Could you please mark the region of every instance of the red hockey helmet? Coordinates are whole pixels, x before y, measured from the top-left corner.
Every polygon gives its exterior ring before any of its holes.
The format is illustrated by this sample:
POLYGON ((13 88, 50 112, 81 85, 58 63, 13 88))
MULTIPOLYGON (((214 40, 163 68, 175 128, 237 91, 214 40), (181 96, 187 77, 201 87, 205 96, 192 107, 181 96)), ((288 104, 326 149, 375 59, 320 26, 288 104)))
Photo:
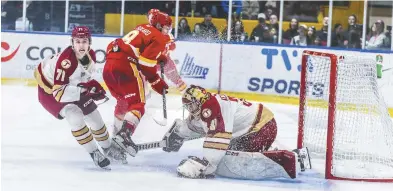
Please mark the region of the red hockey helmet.
POLYGON ((191 85, 190 87, 186 89, 186 90, 182 96, 182 102, 184 107, 195 117, 199 117, 201 111, 201 107, 203 103, 205 103, 209 98, 210 100, 210 93, 208 92, 203 88, 199 86, 191 85))
POLYGON ((164 27, 165 26, 170 28, 171 30, 172 26, 172 21, 171 17, 167 14, 162 12, 159 12, 158 15, 158 23, 162 26, 160 27, 164 27))
POLYGON ((160 29, 165 26, 166 27, 169 29, 173 28, 172 27, 172 21, 171 17, 167 14, 162 12, 152 12, 149 16, 148 21, 149 19, 149 24, 159 29, 160 29), (159 24, 159 26, 156 25, 159 24))
POLYGON ((72 38, 88 38, 89 40, 90 45, 91 43, 91 33, 88 27, 84 26, 76 26, 72 31, 72 38))
POLYGON ((149 24, 155 26, 152 22, 151 20, 155 14, 156 15, 159 11, 160 13, 159 9, 150 9, 147 14, 147 16, 149 24))

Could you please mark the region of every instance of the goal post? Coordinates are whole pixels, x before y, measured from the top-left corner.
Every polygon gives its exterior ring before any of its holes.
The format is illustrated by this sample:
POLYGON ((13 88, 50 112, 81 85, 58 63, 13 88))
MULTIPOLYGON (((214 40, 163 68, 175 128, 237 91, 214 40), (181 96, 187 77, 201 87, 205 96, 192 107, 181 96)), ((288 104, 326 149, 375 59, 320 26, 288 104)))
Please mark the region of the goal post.
POLYGON ((393 182, 393 124, 384 101, 378 90, 376 64, 375 60, 360 55, 356 56, 351 55, 339 56, 334 54, 312 51, 304 51, 302 57, 299 105, 298 133, 297 148, 308 147, 313 157, 321 157, 325 159, 325 178, 330 179, 387 182, 393 182))

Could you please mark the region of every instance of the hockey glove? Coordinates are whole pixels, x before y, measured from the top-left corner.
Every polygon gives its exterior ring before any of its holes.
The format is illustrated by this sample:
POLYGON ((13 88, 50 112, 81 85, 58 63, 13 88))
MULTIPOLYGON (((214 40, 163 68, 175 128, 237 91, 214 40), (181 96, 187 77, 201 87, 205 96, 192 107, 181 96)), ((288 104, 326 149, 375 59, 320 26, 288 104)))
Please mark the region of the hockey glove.
POLYGON ((208 163, 210 162, 205 159, 201 159, 195 156, 189 156, 188 159, 185 159, 181 161, 177 168, 177 172, 180 177, 190 178, 194 179, 201 178, 214 178, 214 172, 217 169, 208 163))
POLYGON ((162 95, 164 92, 166 95, 168 87, 168 86, 164 80, 158 76, 155 77, 150 79, 148 79, 148 80, 151 85, 152 89, 158 93, 162 95))
POLYGON ((94 100, 96 101, 101 100, 105 98, 106 91, 103 88, 100 83, 93 79, 87 82, 83 83, 79 83, 77 86, 82 88, 82 94, 90 97, 94 100))

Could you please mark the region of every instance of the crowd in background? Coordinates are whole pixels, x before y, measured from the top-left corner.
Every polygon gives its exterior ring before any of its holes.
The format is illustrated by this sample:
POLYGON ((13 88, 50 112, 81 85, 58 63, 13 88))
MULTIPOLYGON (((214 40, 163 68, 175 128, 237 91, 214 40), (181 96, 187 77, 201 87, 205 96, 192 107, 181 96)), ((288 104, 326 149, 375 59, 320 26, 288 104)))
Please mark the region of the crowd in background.
MULTIPOLYGON (((234 0, 232 6, 232 17, 230 41, 243 42, 278 43, 279 27, 279 1, 270 0, 264 1, 247 0, 239 1, 234 0), (258 23, 249 35, 245 30, 243 20, 257 20, 258 23)), ((178 39, 191 40, 202 40, 227 41, 227 27, 216 27, 212 21, 216 18, 226 18, 229 10, 228 0, 221 1, 180 1, 178 29, 178 39), (204 17, 203 22, 190 26, 186 17, 204 17)), ((283 20, 290 21, 289 28, 282 32, 282 44, 286 44, 302 46, 326 46, 327 40, 329 20, 328 16, 323 18, 323 26, 320 28, 299 23, 314 23, 318 22, 318 18, 319 10, 322 5, 327 5, 327 1, 307 1, 307 3, 296 1, 285 1, 283 20)), ((64 9, 65 3, 60 1, 29 1, 27 3, 27 7, 26 18, 32 23, 29 27, 33 31, 64 31, 64 11, 57 11, 60 9, 64 9)), ((331 42, 331 47, 350 48, 362 48, 362 24, 358 23, 358 19, 356 15, 350 15, 348 18, 348 27, 344 28, 342 23, 333 23, 332 29, 331 42)), ((365 49, 390 49, 391 45, 391 27, 382 20, 378 20, 369 28, 367 28, 365 49)), ((153 8, 157 8, 171 15, 175 15, 176 1, 125 1, 125 14, 146 14, 149 9, 153 8)), ((2 0, 1 4, 2 14, 2 29, 15 30, 15 24, 18 19, 21 20, 22 14, 22 1, 10 1, 2 0)), ((103 13, 120 13, 121 6, 120 2, 98 2, 94 1, 89 3, 96 5, 93 8, 96 15, 95 20, 99 19, 103 13)), ((95 24, 95 33, 104 33, 104 23, 100 22, 95 24)), ((334 3, 346 5, 347 1, 339 1, 334 3)))

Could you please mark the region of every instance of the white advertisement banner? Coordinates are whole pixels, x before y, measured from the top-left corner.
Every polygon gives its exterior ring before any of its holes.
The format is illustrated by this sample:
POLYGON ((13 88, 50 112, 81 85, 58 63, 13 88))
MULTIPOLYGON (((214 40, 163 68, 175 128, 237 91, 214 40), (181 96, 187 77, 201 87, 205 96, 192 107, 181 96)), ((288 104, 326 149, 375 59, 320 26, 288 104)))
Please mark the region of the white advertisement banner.
MULTIPOLYGON (((209 89, 220 89, 224 91, 295 97, 299 96, 301 60, 303 50, 312 50, 329 53, 367 57, 375 60, 382 65, 382 77, 378 79, 378 86, 389 106, 393 107, 393 74, 393 54, 348 51, 324 49, 316 49, 292 47, 227 44, 192 42, 177 41, 175 51, 170 54, 177 65, 178 70, 185 83, 199 85, 209 89)), ((32 79, 34 69, 44 57, 61 51, 70 45, 70 35, 64 35, 20 33, 11 33, 5 32, 1 34, 2 40, 1 73, 3 78, 11 78, 32 79)), ((96 53, 97 61, 95 77, 102 83, 102 72, 105 61, 105 52, 107 45, 116 37, 92 37, 92 48, 96 53)), ((325 86, 317 81, 309 85, 313 87, 309 93, 319 96, 327 92, 325 86)))
MULTIPOLYGON (((70 36, 66 35, 35 34, 19 33, 1 33, 2 41, 2 60, 1 73, 3 78, 14 78, 33 79, 33 72, 42 59, 52 54, 60 52, 70 45, 70 36)), ((95 78, 102 82, 102 71, 105 60, 105 51, 109 42, 115 38, 112 37, 92 37, 92 48, 96 53, 96 69, 95 78)))
MULTIPOLYGON (((362 52, 321 49, 299 48, 286 47, 264 46, 241 45, 233 44, 227 44, 223 46, 222 79, 222 90, 232 92, 244 92, 260 94, 266 94, 286 96, 299 96, 300 80, 301 62, 302 52, 305 50, 310 50, 328 53, 332 53, 338 55, 348 55, 365 57, 375 60, 380 59, 379 61, 383 66, 383 77, 377 81, 380 87, 384 84, 392 84, 393 78, 391 68, 391 54, 373 53, 362 52)), ((327 88, 327 84, 323 84, 317 80, 306 84, 312 87, 310 94, 317 96, 322 96, 327 88)), ((323 80, 328 80, 329 73, 319 77, 323 80)))
POLYGON ((208 89, 218 89, 219 85, 219 76, 220 48, 221 44, 188 42, 178 41, 176 44, 176 48, 174 52, 171 53, 171 57, 177 65, 178 72, 184 81, 188 84, 193 84, 202 86, 208 89))

